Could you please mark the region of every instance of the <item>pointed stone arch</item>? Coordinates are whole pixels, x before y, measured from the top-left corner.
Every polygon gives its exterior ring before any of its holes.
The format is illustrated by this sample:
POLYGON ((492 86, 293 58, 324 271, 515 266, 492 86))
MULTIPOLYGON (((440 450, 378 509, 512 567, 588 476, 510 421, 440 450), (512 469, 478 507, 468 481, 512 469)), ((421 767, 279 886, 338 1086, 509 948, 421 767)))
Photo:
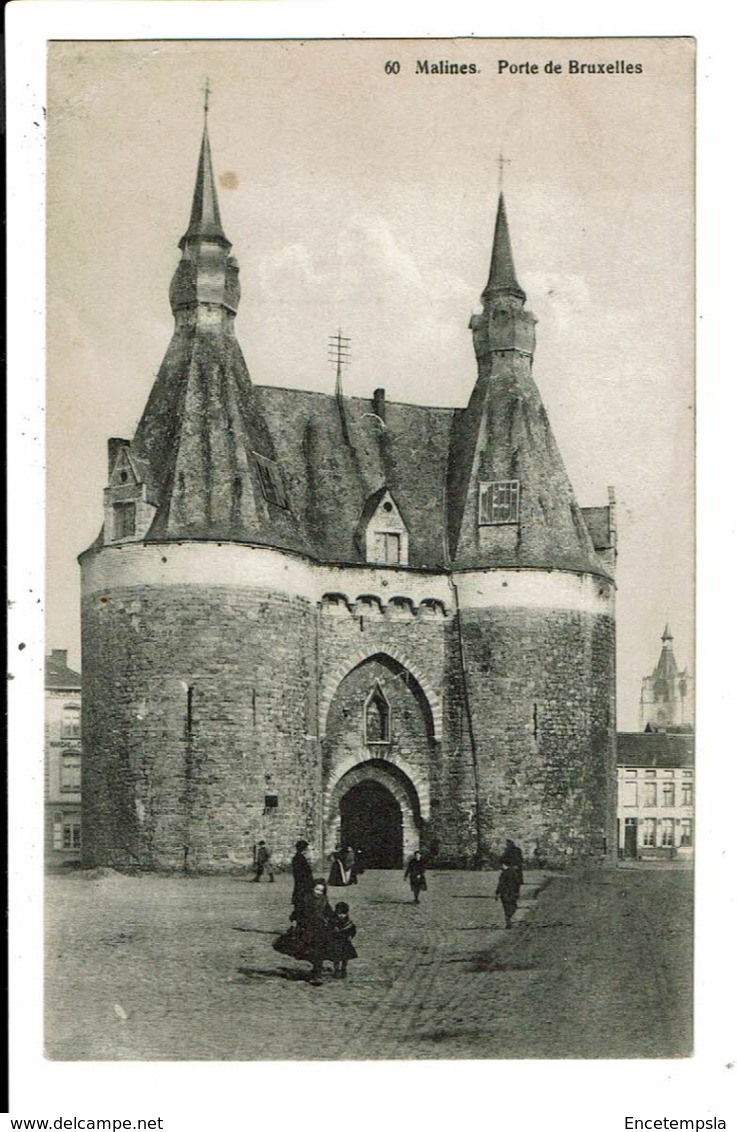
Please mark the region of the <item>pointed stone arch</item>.
POLYGON ((430 788, 426 775, 411 767, 400 756, 392 754, 379 758, 373 757, 368 759, 362 754, 344 758, 335 767, 325 785, 324 794, 324 827, 326 835, 326 850, 333 842, 340 795, 347 788, 363 779, 374 779, 387 786, 397 799, 403 812, 407 829, 415 827, 414 813, 424 822, 430 819, 430 788))
POLYGON ((318 723, 320 736, 325 734, 328 713, 331 702, 341 682, 359 665, 372 658, 380 660, 385 656, 406 670, 426 702, 432 731, 432 736, 437 742, 442 740, 443 717, 441 700, 437 693, 432 689, 430 680, 414 661, 398 650, 373 645, 355 652, 322 681, 320 697, 318 723))

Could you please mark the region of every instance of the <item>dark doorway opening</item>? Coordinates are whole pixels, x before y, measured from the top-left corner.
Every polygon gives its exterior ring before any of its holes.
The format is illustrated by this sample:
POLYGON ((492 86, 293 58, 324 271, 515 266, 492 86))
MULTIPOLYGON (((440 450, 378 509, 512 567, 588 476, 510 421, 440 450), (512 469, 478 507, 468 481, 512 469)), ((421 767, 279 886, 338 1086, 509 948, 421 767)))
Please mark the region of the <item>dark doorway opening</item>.
POLYGON ((342 844, 361 850, 361 861, 366 868, 383 869, 394 869, 403 867, 403 844, 402 815, 400 806, 390 791, 378 782, 367 780, 349 789, 341 799, 340 806, 342 844))
POLYGON ((637 857, 637 819, 630 818, 626 818, 624 830, 624 854, 625 858, 633 859, 637 857))

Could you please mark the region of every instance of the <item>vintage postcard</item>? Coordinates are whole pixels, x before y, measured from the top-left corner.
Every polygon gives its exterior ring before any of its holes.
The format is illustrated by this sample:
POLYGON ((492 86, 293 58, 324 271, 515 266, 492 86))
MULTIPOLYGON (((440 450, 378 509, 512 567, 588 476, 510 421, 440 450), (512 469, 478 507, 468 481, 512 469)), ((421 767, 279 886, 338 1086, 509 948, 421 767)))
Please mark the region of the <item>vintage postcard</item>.
POLYGON ((50 40, 46 105, 46 374, 45 923, 44 1054, 52 1063, 687 1060, 693 1053, 693 867, 697 844, 694 688, 694 42, 689 39, 272 39, 50 40))

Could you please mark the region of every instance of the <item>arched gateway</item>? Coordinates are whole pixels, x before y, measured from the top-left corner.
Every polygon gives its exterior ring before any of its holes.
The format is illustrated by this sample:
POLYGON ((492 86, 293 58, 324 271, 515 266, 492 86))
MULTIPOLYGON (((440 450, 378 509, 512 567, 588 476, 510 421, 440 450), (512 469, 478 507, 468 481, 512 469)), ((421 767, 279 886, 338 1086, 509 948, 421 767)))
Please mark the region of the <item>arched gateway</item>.
POLYGON ((378 759, 370 759, 353 767, 338 779, 328 796, 325 829, 327 849, 339 843, 361 850, 362 863, 369 868, 401 868, 406 857, 420 847, 422 820, 420 798, 410 778, 394 764, 378 759))
POLYGON ((423 825, 430 817, 430 768, 436 744, 433 735, 433 719, 427 697, 415 679, 409 676, 403 665, 381 651, 365 658, 342 678, 328 707, 323 747, 324 849, 329 853, 338 842, 361 850, 364 863, 371 868, 400 868, 405 857, 421 846, 423 825))

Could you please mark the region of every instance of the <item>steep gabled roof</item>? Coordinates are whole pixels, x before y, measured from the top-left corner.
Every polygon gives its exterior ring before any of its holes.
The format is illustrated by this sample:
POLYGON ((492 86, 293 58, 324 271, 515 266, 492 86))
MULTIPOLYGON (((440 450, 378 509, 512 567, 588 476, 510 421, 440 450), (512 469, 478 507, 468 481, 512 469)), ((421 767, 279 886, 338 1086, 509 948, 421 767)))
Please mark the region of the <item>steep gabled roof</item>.
POLYGON ((49 690, 72 691, 77 691, 81 689, 81 675, 67 666, 67 649, 53 649, 50 655, 45 658, 45 688, 49 690))
POLYGON ((695 741, 693 734, 678 734, 662 732, 649 733, 641 732, 617 733, 617 766, 652 768, 693 768, 695 741))

